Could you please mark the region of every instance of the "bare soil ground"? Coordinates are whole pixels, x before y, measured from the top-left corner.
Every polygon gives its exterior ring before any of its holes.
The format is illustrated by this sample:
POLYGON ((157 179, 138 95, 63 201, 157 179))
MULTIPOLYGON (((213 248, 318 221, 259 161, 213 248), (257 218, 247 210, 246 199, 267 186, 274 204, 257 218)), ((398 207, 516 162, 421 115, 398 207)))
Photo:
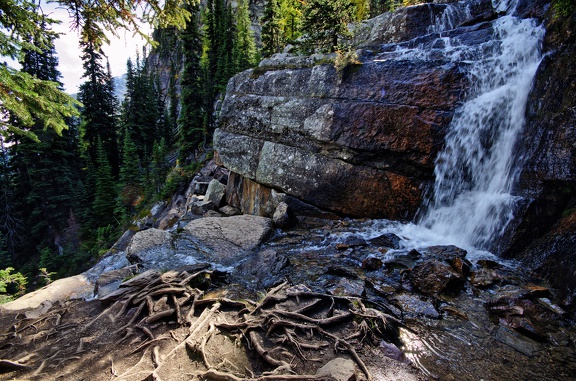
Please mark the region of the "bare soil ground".
POLYGON ((424 380, 423 376, 415 369, 403 362, 386 357, 380 348, 383 341, 393 340, 398 322, 383 312, 364 306, 360 298, 340 297, 312 292, 305 287, 282 284, 272 289, 258 301, 228 299, 223 288, 214 286, 212 271, 201 271, 196 273, 148 271, 123 283, 119 290, 101 300, 68 302, 56 305, 40 316, 23 313, 4 313, 0 318, 0 380, 217 380, 230 381, 251 380, 424 380), (354 365, 347 369, 335 368, 317 372, 336 358, 346 359, 354 365))

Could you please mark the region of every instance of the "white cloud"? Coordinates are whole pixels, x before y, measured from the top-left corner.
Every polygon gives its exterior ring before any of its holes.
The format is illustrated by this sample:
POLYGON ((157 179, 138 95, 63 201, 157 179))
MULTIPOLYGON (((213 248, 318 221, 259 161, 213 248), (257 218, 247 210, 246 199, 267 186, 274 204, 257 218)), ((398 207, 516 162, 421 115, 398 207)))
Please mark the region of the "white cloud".
MULTIPOLYGON (((62 74, 62 81, 66 92, 71 93, 76 93, 80 84, 84 82, 82 78, 83 70, 81 57, 81 51, 79 47, 79 36, 77 32, 72 30, 67 10, 60 8, 56 8, 56 4, 45 4, 43 7, 44 12, 50 15, 50 17, 62 21, 62 23, 53 26, 54 31, 63 34, 55 42, 55 46, 59 60, 59 70, 62 74)), ((135 57, 137 49, 140 53, 142 48, 146 43, 140 36, 133 36, 132 31, 121 31, 118 38, 108 34, 110 45, 103 48, 104 52, 108 57, 113 76, 119 76, 125 73, 126 67, 126 63, 129 57, 135 57)), ((148 32, 148 27, 143 29, 148 32)))

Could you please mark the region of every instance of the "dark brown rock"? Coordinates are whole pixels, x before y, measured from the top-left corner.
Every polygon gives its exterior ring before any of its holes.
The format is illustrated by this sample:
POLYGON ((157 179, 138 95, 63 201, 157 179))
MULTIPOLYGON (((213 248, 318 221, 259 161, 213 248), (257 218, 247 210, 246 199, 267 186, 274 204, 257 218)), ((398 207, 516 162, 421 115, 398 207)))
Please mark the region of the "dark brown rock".
POLYGON ((423 293, 431 295, 436 295, 441 293, 456 294, 463 288, 465 279, 462 275, 458 273, 449 265, 443 262, 436 260, 428 260, 415 266, 411 272, 409 278, 412 285, 418 290, 423 293))
POLYGON ((381 268, 383 264, 382 260, 378 258, 373 256, 368 256, 370 257, 365 258, 362 263, 362 268, 371 271, 377 270, 381 268))
POLYGON ((398 249, 400 246, 400 238, 396 235, 392 233, 387 233, 373 238, 368 241, 371 245, 389 248, 394 249, 398 249))
POLYGON ((432 178, 435 157, 442 145, 446 128, 467 84, 465 65, 450 63, 442 65, 432 61, 404 61, 367 59, 353 71, 338 74, 332 64, 311 66, 303 59, 289 69, 277 70, 290 60, 278 60, 276 67, 271 57, 256 72, 243 72, 230 81, 214 137, 219 160, 234 173, 228 184, 228 203, 237 206, 244 203, 243 212, 271 216, 275 205, 267 201, 266 190, 261 194, 247 181, 239 181, 238 176, 264 186, 268 189, 275 189, 322 209, 347 215, 404 219, 412 217, 422 201, 422 189, 432 178))
POLYGON ((439 246, 435 246, 427 247, 426 250, 427 252, 435 257, 449 262, 456 258, 460 258, 461 259, 465 258, 467 253, 466 250, 459 248, 453 245, 441 245, 439 246))
MULTIPOLYGON (((520 138, 518 151, 522 153, 525 160, 519 190, 527 201, 524 210, 518 212, 515 230, 511 234, 505 253, 507 257, 523 258, 528 266, 547 278, 560 290, 567 303, 574 299, 576 292, 576 255, 573 249, 576 243, 576 216, 573 209, 576 195, 576 84, 576 33, 576 19, 574 15, 566 18, 553 16, 555 12, 548 12, 546 18, 546 36, 543 49, 548 52, 539 67, 528 99, 524 132, 520 138)), ((528 3, 539 2, 535 0, 524 0, 528 3)))

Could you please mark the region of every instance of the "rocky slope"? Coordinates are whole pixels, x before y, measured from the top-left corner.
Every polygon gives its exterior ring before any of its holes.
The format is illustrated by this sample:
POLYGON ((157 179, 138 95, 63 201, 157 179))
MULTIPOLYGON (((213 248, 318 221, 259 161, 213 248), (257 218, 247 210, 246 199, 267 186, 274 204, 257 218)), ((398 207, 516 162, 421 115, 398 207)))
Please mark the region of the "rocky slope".
MULTIPOLYGON (((482 47, 492 36, 491 22, 500 15, 489 1, 473 0, 448 8, 446 4, 426 4, 384 14, 357 26, 354 42, 359 60, 337 70, 334 63, 342 57, 326 55, 300 56, 281 54, 263 61, 258 68, 239 74, 230 81, 220 115, 220 125, 213 138, 220 162, 232 171, 226 199, 246 213, 271 216, 278 202, 278 193, 285 193, 282 199, 302 213, 318 213, 318 208, 340 215, 410 220, 414 217, 434 179, 434 161, 443 144, 446 131, 456 108, 465 99, 470 87, 466 57, 449 63, 440 52, 448 48, 439 37, 456 37, 460 44, 482 47), (417 49, 425 51, 420 57, 405 53, 417 49)), ((563 279, 560 263, 569 264, 569 275, 575 271, 573 255, 550 244, 558 235, 560 219, 570 214, 576 202, 575 181, 576 155, 574 75, 574 15, 566 20, 557 19, 550 3, 544 0, 520 0, 515 13, 544 23, 548 31, 542 48, 546 55, 538 70, 527 106, 527 117, 524 132, 517 145, 518 160, 524 163, 521 179, 514 192, 524 198, 523 204, 498 247, 508 257, 525 258, 550 279, 563 279), (523 252, 528 243, 541 235, 543 246, 523 252)), ((572 281, 560 281, 557 286, 568 286, 567 295, 576 289, 572 281)), ((568 231, 561 240, 574 242, 568 231)))

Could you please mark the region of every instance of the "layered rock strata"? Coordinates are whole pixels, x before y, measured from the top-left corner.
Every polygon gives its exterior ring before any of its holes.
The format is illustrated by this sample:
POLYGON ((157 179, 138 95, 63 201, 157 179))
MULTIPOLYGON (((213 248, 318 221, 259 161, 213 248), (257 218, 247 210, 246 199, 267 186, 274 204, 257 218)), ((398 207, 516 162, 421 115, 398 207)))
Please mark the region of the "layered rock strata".
POLYGON ((344 55, 323 55, 301 56, 281 54, 262 61, 258 68, 241 73, 230 80, 220 113, 219 124, 214 136, 215 147, 222 163, 239 177, 257 185, 241 191, 229 184, 228 201, 248 213, 267 215, 275 208, 266 201, 271 190, 287 194, 313 206, 343 215, 397 219, 411 219, 421 204, 424 191, 433 180, 434 161, 443 144, 445 133, 455 109, 465 97, 469 84, 466 61, 447 60, 440 51, 447 47, 437 45, 442 33, 458 37, 463 45, 481 45, 489 39, 492 32, 490 20, 498 16, 488 1, 461 2, 449 11, 446 4, 428 4, 404 9, 392 14, 385 14, 358 26, 354 44, 362 48, 356 52, 359 60, 351 60, 341 67, 344 55), (431 53, 420 57, 403 58, 396 52, 422 46, 431 53))

